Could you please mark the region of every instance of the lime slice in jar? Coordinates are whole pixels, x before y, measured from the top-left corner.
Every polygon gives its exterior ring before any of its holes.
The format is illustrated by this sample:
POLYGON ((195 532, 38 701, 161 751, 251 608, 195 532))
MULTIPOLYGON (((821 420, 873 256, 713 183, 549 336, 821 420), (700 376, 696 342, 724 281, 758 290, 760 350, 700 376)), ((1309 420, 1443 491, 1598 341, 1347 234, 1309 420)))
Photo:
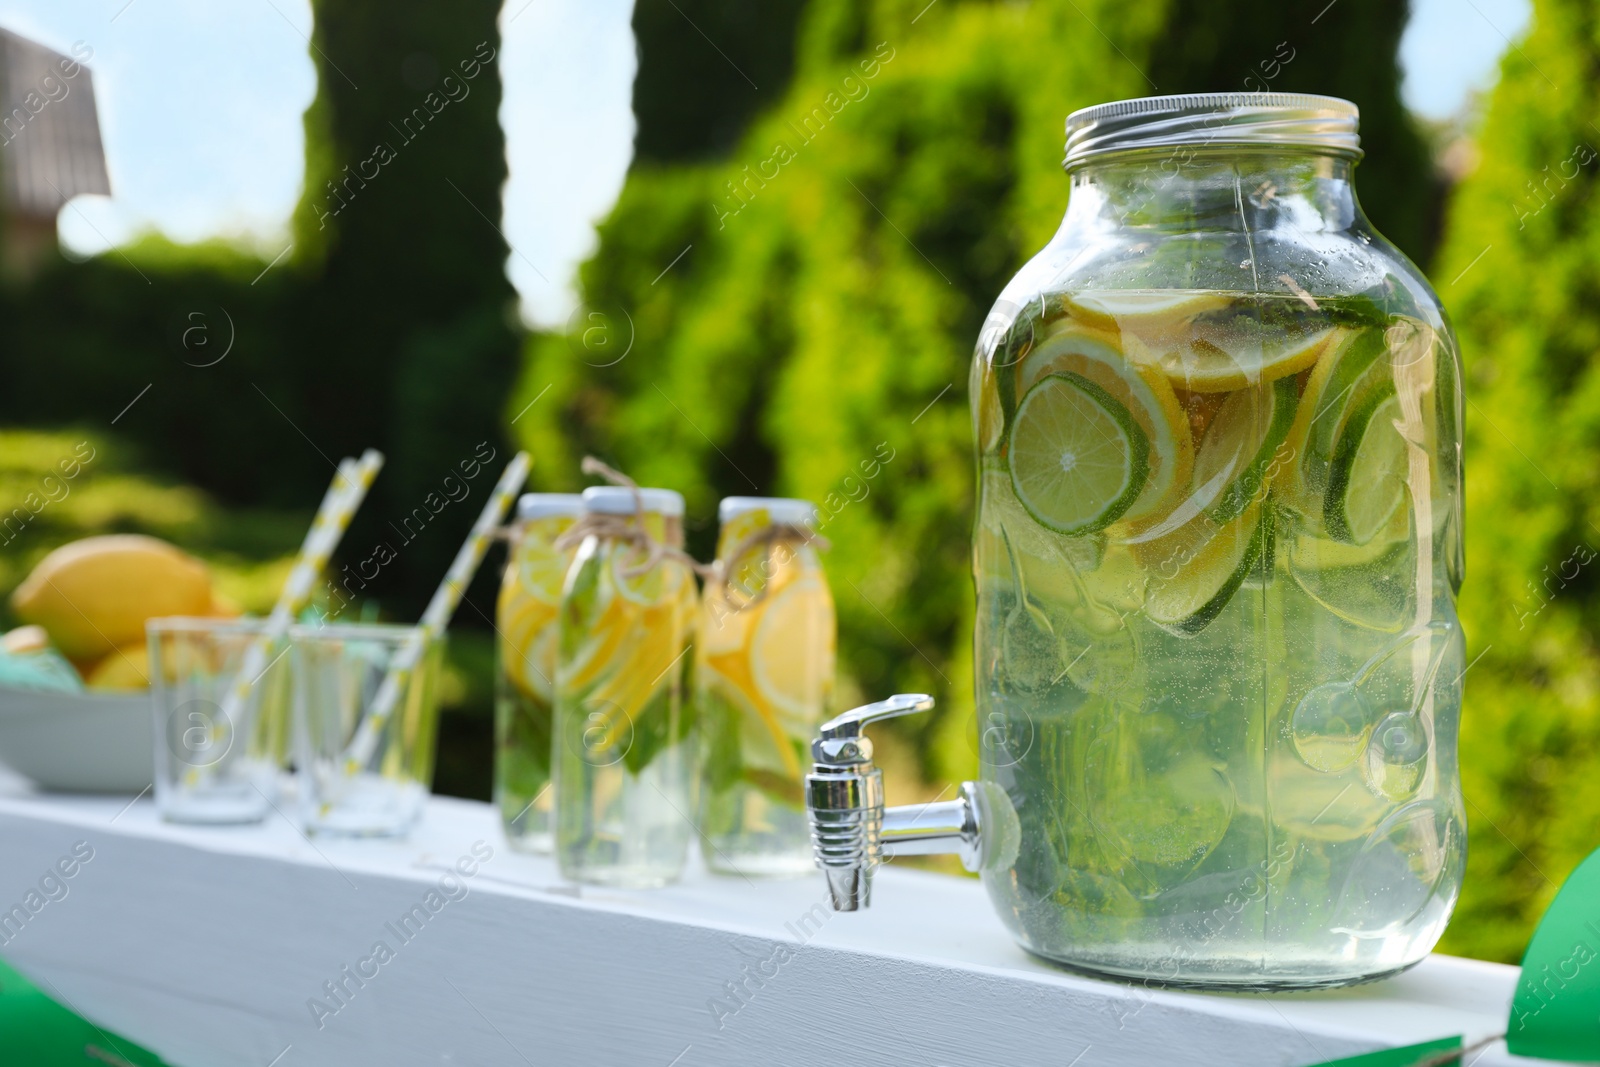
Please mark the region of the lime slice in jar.
POLYGON ((1290 433, 1290 445, 1297 453, 1303 493, 1319 503, 1327 484, 1329 466, 1336 443, 1351 413, 1370 395, 1373 389, 1392 381, 1382 358, 1387 348, 1382 328, 1342 330, 1332 339, 1307 380, 1295 426, 1290 433))
POLYGON ((1081 293, 1067 298, 1066 305, 1073 316, 1081 321, 1110 329, 1127 329, 1142 333, 1152 333, 1178 326, 1191 317, 1227 307, 1233 299, 1229 294, 1210 291, 1160 290, 1156 291, 1106 291, 1081 293))
POLYGON ((1262 497, 1277 467, 1288 462, 1288 451, 1284 446, 1294 421, 1299 400, 1295 379, 1286 376, 1268 385, 1242 389, 1229 394, 1210 422, 1195 461, 1195 483, 1202 485, 1222 484, 1222 488, 1210 510, 1211 518, 1221 525, 1244 513, 1251 503, 1262 497))
POLYGON ((1225 320, 1193 322, 1190 329, 1178 335, 1123 337, 1135 362, 1158 366, 1169 378, 1174 387, 1191 392, 1228 392, 1294 375, 1316 363, 1328 343, 1340 331, 1332 326, 1293 330, 1263 324, 1249 316, 1241 315, 1225 320))
POLYGON ((1273 533, 1273 508, 1270 501, 1254 501, 1237 517, 1220 526, 1204 513, 1164 538, 1136 546, 1136 552, 1148 571, 1144 608, 1148 619, 1177 636, 1194 636, 1215 620, 1252 572, 1268 557, 1273 533))
POLYGON ((1392 382, 1369 397, 1350 416, 1331 462, 1324 506, 1324 526, 1332 540, 1354 545, 1366 545, 1384 528, 1404 503, 1409 462, 1408 445, 1399 428, 1402 410, 1392 382))
POLYGON ((1194 450, 1189 430, 1189 419, 1164 375, 1153 369, 1131 365, 1112 334, 1079 326, 1054 331, 1022 361, 1018 386, 1024 390, 1051 373, 1072 373, 1097 385, 1128 410, 1148 439, 1148 475, 1144 488, 1122 519, 1133 522, 1168 512, 1175 505, 1174 494, 1186 491, 1194 463, 1194 450))
POLYGON ((1018 407, 1009 440, 1008 459, 1013 487, 1020 502, 1036 522, 1060 533, 1075 535, 1098 531, 1121 517, 1137 499, 1148 479, 1148 439, 1126 407, 1087 377, 1071 373, 1049 374, 1030 388, 1018 407))
POLYGON ((1400 507, 1393 512, 1385 525, 1365 544, 1357 545, 1303 533, 1297 536, 1290 550, 1291 569, 1309 569, 1323 571, 1365 566, 1380 559, 1411 539, 1411 517, 1408 508, 1400 507))

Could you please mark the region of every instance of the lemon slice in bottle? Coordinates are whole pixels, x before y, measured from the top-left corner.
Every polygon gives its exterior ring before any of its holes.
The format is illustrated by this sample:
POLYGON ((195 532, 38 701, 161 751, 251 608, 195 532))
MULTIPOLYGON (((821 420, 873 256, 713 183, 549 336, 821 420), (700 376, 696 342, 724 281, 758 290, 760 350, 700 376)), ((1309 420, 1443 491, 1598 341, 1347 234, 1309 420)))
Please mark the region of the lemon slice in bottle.
POLYGON ((572 583, 561 609, 564 631, 558 666, 558 687, 569 692, 591 685, 627 635, 629 603, 617 595, 609 583, 602 581, 599 567, 585 567, 573 570, 572 583))
POLYGON ((1148 439, 1126 407, 1101 387, 1080 374, 1052 372, 1033 385, 1018 406, 1008 445, 1008 459, 1013 487, 1019 501, 1037 522, 1061 534, 1080 535, 1102 529, 1122 516, 1138 498, 1148 478, 1148 439))
POLYGON ((1331 462, 1323 515, 1325 529, 1333 540, 1353 545, 1367 545, 1386 527, 1404 503, 1409 466, 1408 445, 1398 426, 1401 418, 1400 401, 1391 382, 1386 384, 1351 414, 1331 462))
POLYGON ((568 567, 568 552, 547 546, 572 521, 565 517, 532 520, 533 524, 550 524, 549 528, 541 532, 543 542, 520 547, 498 597, 496 627, 500 635, 508 676, 524 691, 546 701, 552 699, 556 626, 561 594, 568 567))
POLYGON ((1242 514, 1251 503, 1261 497, 1277 467, 1289 462, 1286 446, 1299 402, 1296 381, 1286 377, 1264 386, 1243 389, 1230 393, 1211 419, 1194 466, 1195 482, 1201 485, 1217 485, 1222 488, 1210 507, 1211 518, 1221 525, 1242 514))
POLYGON ((733 603, 726 596, 708 589, 705 600, 708 610, 703 613, 699 631, 701 650, 708 655, 726 655, 740 652, 746 647, 757 612, 744 602, 733 603))
POLYGON ((1148 619, 1177 636, 1192 636, 1202 631, 1218 617, 1252 572, 1269 557, 1273 532, 1273 509, 1269 503, 1255 499, 1237 517, 1222 525, 1203 513, 1166 537, 1134 546, 1135 553, 1145 565, 1148 576, 1143 608, 1148 619))
POLYGON ((628 724, 615 724, 618 728, 633 723, 658 691, 671 684, 667 676, 684 654, 684 647, 673 640, 683 628, 674 625, 671 616, 682 609, 676 605, 665 604, 657 607, 634 611, 627 627, 628 639, 614 648, 602 667, 596 671, 597 682, 590 696, 591 700, 611 705, 627 716, 628 724))
POLYGON ((831 676, 834 656, 831 598, 825 584, 813 575, 788 584, 765 604, 750 647, 751 674, 763 704, 773 711, 784 736, 801 743, 810 740, 825 699, 826 675, 831 676))
POLYGON ((1195 316, 1225 308, 1232 302, 1232 296, 1222 292, 1171 290, 1149 291, 1105 291, 1079 293, 1067 298, 1066 304, 1071 314, 1080 321, 1105 328, 1150 334, 1164 332, 1195 316))
POLYGON ((1100 387, 1130 412, 1148 439, 1146 486, 1121 519, 1134 522, 1171 511, 1175 495, 1186 491, 1194 464, 1194 449, 1189 429, 1189 420, 1165 376, 1154 368, 1131 365, 1113 334, 1084 327, 1070 327, 1052 333, 1024 359, 1019 370, 1019 388, 1024 390, 1051 373, 1073 373, 1100 387))
POLYGON ((657 565, 651 566, 639 573, 632 573, 634 568, 643 566, 648 558, 643 550, 630 546, 619 545, 612 553, 610 563, 613 583, 618 594, 635 605, 648 606, 659 602, 667 591, 666 584, 671 580, 668 576, 668 571, 676 571, 676 567, 657 565))
POLYGON ((557 636, 557 608, 531 596, 518 599, 498 612, 497 628, 500 634, 507 676, 524 692, 547 702, 553 698, 552 686, 553 682, 557 636))
POLYGON ((1123 338, 1134 361, 1159 367, 1175 387, 1191 392, 1228 392, 1294 375, 1314 364, 1339 329, 1331 326, 1293 331, 1262 324, 1247 316, 1237 316, 1227 321, 1200 321, 1181 334, 1166 337, 1141 333, 1123 338))

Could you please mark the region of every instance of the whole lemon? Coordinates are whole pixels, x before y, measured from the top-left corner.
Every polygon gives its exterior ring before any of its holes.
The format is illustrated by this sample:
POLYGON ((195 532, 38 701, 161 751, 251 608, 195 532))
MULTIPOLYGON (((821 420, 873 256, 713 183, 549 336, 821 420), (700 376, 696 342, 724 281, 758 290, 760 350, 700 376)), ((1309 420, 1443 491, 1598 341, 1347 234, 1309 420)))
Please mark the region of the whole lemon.
POLYGON ((89 688, 103 690, 133 690, 147 688, 149 684, 149 655, 146 643, 139 643, 114 650, 87 673, 85 680, 89 688))
POLYGON ((12 595, 12 605, 20 620, 42 626, 61 653, 76 661, 99 659, 116 648, 141 643, 147 618, 212 613, 211 579, 204 564, 164 541, 141 535, 110 535, 87 538, 62 546, 45 557, 12 595))

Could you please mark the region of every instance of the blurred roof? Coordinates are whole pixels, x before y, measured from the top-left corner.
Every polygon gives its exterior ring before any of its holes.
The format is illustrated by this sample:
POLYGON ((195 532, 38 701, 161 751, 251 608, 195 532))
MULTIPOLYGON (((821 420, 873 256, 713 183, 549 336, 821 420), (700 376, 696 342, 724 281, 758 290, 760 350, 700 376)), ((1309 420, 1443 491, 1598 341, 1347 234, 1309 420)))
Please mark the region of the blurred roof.
POLYGON ((11 213, 53 220, 67 200, 81 194, 110 194, 110 189, 90 71, 76 61, 8 31, 0 30, 0 167, 4 180, 5 209, 11 213))

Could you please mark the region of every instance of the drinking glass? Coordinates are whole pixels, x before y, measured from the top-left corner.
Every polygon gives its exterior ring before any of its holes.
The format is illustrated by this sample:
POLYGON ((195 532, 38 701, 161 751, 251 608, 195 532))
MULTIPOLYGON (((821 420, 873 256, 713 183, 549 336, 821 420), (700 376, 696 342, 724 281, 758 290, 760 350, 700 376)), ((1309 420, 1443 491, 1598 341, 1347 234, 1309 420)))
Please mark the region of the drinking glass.
POLYGON ((401 836, 420 818, 431 785, 438 721, 437 692, 444 642, 433 639, 402 683, 391 715, 374 717, 374 701, 401 649, 420 632, 416 627, 375 623, 291 627, 289 638, 294 679, 294 748, 301 820, 309 832, 355 836, 401 836), (356 740, 369 719, 362 741, 356 740))
POLYGON ((275 803, 278 774, 284 763, 290 666, 281 644, 265 647, 262 666, 237 689, 251 647, 266 640, 263 620, 169 617, 147 622, 154 722, 154 791, 159 813, 168 821, 219 824, 260 822, 275 803))

